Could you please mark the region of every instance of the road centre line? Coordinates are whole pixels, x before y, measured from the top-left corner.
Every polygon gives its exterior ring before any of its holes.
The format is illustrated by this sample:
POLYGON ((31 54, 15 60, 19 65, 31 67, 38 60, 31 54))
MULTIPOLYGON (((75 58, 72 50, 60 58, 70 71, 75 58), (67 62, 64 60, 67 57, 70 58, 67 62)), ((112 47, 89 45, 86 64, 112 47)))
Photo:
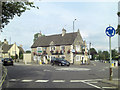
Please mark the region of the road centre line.
POLYGON ((54 80, 51 82, 65 82, 65 80, 54 80))
POLYGON ((50 80, 37 80, 34 82, 48 82, 50 80))

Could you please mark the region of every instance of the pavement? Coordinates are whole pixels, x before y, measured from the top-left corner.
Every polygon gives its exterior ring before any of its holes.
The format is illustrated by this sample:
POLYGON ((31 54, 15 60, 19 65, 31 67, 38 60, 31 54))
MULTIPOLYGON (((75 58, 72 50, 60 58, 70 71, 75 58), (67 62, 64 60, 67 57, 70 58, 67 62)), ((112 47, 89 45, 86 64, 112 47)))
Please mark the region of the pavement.
POLYGON ((120 79, 113 79, 111 80, 107 79, 103 79, 99 82, 101 82, 113 85, 119 88, 120 89, 119 83, 120 85, 120 79))

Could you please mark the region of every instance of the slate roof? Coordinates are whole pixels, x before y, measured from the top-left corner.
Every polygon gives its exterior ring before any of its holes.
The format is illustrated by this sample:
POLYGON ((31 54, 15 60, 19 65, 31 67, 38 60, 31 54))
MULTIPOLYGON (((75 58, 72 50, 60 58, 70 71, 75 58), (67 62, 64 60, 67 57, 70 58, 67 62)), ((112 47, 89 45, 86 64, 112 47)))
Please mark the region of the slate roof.
MULTIPOLYGON (((9 45, 7 44, 3 44, 2 48, 3 52, 3 53, 7 53, 9 49, 13 46, 13 44, 9 45)), ((24 52, 23 48, 18 46, 18 47, 20 50, 20 52, 21 50, 23 54, 24 52)))
POLYGON ((18 46, 18 47, 20 50, 20 52, 21 50, 23 54, 24 52, 24 51, 22 47, 18 46))
POLYGON ((31 48, 42 47, 49 46, 52 41, 55 43, 53 44, 57 46, 58 45, 72 45, 74 41, 77 36, 77 33, 79 32, 75 32, 73 33, 66 33, 63 37, 62 34, 59 34, 47 36, 42 36, 37 39, 33 44, 31 47, 31 48))
POLYGON ((10 48, 11 48, 13 44, 11 45, 5 44, 4 43, 2 47, 3 53, 7 53, 10 48))

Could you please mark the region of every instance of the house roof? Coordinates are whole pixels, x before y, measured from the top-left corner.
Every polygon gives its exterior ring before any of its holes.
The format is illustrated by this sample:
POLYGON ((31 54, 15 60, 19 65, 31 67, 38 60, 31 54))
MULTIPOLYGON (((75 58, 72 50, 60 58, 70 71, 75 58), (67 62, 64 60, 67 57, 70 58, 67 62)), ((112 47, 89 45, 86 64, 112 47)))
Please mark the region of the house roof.
POLYGON ((77 33, 79 32, 76 32, 72 33, 66 33, 63 37, 62 34, 59 34, 47 36, 42 36, 37 39, 33 44, 31 47, 32 48, 40 47, 49 46, 51 42, 55 43, 53 44, 57 46, 58 45, 69 45, 73 44, 74 41, 77 36, 77 33))
POLYGON ((11 48, 13 44, 9 45, 7 44, 3 44, 2 48, 3 52, 3 53, 7 53, 10 48, 11 48))
MULTIPOLYGON (((13 46, 13 44, 9 45, 7 44, 3 44, 2 48, 3 52, 3 53, 7 53, 9 49, 13 46)), ((18 46, 18 47, 20 50, 20 52, 21 50, 23 54, 24 52, 23 48, 18 46)))
POLYGON ((18 46, 18 47, 23 54, 24 52, 24 51, 22 47, 18 46))

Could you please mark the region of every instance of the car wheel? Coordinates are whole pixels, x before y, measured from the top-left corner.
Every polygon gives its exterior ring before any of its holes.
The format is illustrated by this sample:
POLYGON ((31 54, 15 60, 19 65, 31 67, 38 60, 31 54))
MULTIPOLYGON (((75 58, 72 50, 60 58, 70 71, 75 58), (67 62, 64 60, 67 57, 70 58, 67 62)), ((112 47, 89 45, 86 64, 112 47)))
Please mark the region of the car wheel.
POLYGON ((50 64, 53 66, 54 64, 55 63, 50 64))

